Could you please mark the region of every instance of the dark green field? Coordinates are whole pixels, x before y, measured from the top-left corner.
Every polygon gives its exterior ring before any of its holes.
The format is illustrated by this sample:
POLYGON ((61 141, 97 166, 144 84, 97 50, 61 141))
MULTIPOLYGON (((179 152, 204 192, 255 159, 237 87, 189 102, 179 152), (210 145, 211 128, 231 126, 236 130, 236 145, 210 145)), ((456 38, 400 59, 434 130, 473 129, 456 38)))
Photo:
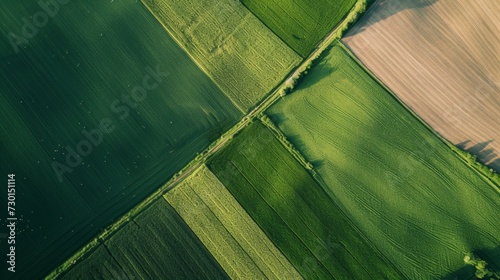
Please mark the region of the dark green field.
POLYGON ((246 212, 244 208, 240 205, 213 173, 204 166, 198 170, 181 184, 167 193, 164 197, 189 226, 215 258, 231 279, 263 279, 276 280, 285 279, 289 280, 302 279, 297 271, 246 212))
POLYGON ((303 276, 307 279, 370 279, 397 278, 397 272, 384 261, 358 233, 339 209, 315 181, 289 153, 265 126, 258 122, 254 122, 248 127, 228 146, 217 155, 209 165, 213 172, 255 221, 303 276))
POLYGON ((171 206, 163 199, 159 199, 149 208, 139 215, 92 253, 60 278, 69 280, 76 279, 224 279, 228 278, 226 274, 196 236, 171 206))
MULTIPOLYGON (((200 151, 240 118, 241 114, 217 87, 189 58, 168 35, 162 27, 140 2, 129 0, 96 2, 92 4, 75 0, 60 6, 59 13, 49 20, 28 43, 20 46, 18 55, 4 38, 0 50, 0 157, 0 173, 4 176, 11 172, 17 175, 16 214, 18 219, 16 278, 29 278, 42 275, 50 271, 93 237, 100 230, 146 197, 191 160, 200 151), (125 100, 132 92, 141 93, 136 86, 142 86, 147 75, 158 67, 160 72, 169 72, 146 81, 149 88, 143 101, 125 100), (94 144, 83 134, 98 128, 102 121, 109 130, 100 137, 94 136, 94 144), (72 150, 81 150, 86 156, 71 156, 69 164, 66 159, 69 153, 67 146, 72 150), (59 163, 57 169, 65 172, 59 177, 53 168, 54 161, 59 163)), ((11 32, 22 34, 22 17, 28 18, 41 10, 35 1, 2 1, 0 5, 0 31, 2 35, 11 32)), ((6 191, 2 191, 0 208, 6 210, 6 191)), ((1 265, 0 279, 6 279, 6 262, 1 265)), ((6 243, 0 238, 2 255, 7 251, 6 243)), ((2 219, 7 212, 1 211, 2 219)))
POLYGON ((336 45, 324 60, 312 69, 295 91, 273 106, 268 112, 270 116, 308 160, 312 162, 325 184, 325 190, 365 235, 398 269, 408 279, 472 279, 472 267, 465 267, 463 260, 466 252, 474 251, 494 269, 500 269, 500 215, 500 200, 498 189, 475 171, 432 132, 421 123, 356 63, 342 47, 336 45))
POLYGON ((265 1, 259 0, 243 0, 242 2, 265 24, 286 43, 299 54, 304 58, 313 50, 317 43, 345 17, 356 2, 356 0, 323 0, 319 1, 297 0, 269 0, 265 1))

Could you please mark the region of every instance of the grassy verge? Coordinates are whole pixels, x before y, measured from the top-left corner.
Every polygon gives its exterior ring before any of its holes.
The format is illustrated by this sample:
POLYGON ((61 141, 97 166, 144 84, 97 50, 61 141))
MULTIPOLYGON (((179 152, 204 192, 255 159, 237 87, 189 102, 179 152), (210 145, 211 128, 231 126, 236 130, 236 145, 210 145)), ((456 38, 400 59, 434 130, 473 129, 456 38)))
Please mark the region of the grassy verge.
POLYGON ((455 152, 458 157, 466 163, 474 170, 479 174, 490 182, 492 187, 496 189, 500 194, 500 178, 499 174, 494 171, 478 161, 475 156, 459 148, 443 137, 438 133, 429 125, 414 112, 395 94, 377 77, 367 69, 361 61, 352 53, 350 49, 340 42, 338 44, 364 71, 368 75, 374 80, 383 88, 402 106, 415 118, 454 152, 455 152))
POLYGON ((315 173, 312 163, 308 162, 305 158, 293 145, 287 138, 283 133, 271 120, 267 115, 264 114, 260 116, 261 122, 266 126, 281 143, 290 153, 305 169, 309 171, 314 175, 315 173))
POLYGON ((313 50, 316 45, 325 35, 342 21, 355 4, 356 0, 322 0, 313 2, 301 0, 297 1, 287 0, 266 1, 252 0, 242 0, 243 4, 279 37, 289 46, 303 57, 305 57, 313 50))
POLYGON ((302 166, 274 136, 272 132, 259 122, 254 122, 248 127, 217 155, 209 161, 209 167, 258 225, 305 278, 312 279, 339 279, 398 278, 398 272, 382 258, 364 238, 311 176, 302 166))
POLYGON ((299 64, 302 59, 284 43, 238 1, 226 0, 209 0, 194 2, 180 2, 176 0, 142 0, 156 18, 186 51, 193 59, 214 81, 242 112, 246 112, 253 107, 280 82, 281 78, 299 64))
POLYGON ((500 199, 490 180, 484 177, 451 151, 449 146, 411 114, 381 86, 340 46, 335 46, 321 63, 315 66, 297 87, 294 93, 286 96, 272 107, 266 113, 308 161, 314 162, 314 168, 322 180, 321 186, 377 249, 409 279, 426 279, 453 273, 458 277, 468 277, 466 270, 454 273, 463 266, 463 252, 480 250, 486 252, 484 258, 492 261, 492 266, 499 265, 493 249, 498 245, 500 218, 496 213, 500 203, 500 199))
POLYGON ((348 14, 339 25, 330 32, 322 41, 317 44, 315 49, 309 56, 300 66, 296 68, 295 72, 286 80, 284 85, 280 92, 281 97, 292 92, 294 88, 316 63, 323 58, 325 53, 338 41, 366 10, 367 6, 366 0, 358 0, 348 14))
POLYGON ((202 165, 216 152, 227 144, 253 120, 257 116, 261 114, 288 92, 291 82, 304 75, 303 72, 311 68, 312 65, 329 46, 344 34, 345 30, 355 21, 364 10, 366 6, 366 0, 359 0, 346 18, 346 19, 319 43, 317 47, 310 56, 301 63, 279 86, 256 107, 251 111, 238 123, 224 133, 220 138, 215 141, 206 149, 197 155, 195 159, 188 164, 177 173, 162 186, 111 225, 103 229, 99 234, 83 247, 76 252, 46 277, 48 279, 52 279, 56 278, 61 274, 94 250, 101 242, 114 234, 128 222, 139 214, 150 205, 175 186, 192 172, 202 165))
POLYGON ((186 279, 202 278, 207 279, 227 279, 228 277, 214 258, 171 206, 164 200, 160 199, 139 215, 131 222, 126 225, 117 233, 104 242, 91 254, 61 276, 61 279, 171 279, 177 278, 186 279))
POLYGON ((301 279, 301 276, 261 230, 221 183, 206 167, 202 167, 180 185, 165 195, 165 199, 171 204, 190 227, 232 279, 301 279))

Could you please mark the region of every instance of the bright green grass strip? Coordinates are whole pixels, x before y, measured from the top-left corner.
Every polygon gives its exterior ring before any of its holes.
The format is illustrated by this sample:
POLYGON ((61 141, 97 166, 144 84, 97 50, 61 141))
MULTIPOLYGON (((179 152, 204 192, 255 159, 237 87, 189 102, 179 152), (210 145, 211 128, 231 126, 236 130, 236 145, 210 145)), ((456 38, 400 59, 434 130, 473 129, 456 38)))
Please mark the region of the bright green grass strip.
POLYGON ((109 250, 104 245, 99 245, 93 253, 88 257, 84 259, 75 266, 64 275, 59 278, 62 279, 121 279, 122 276, 124 280, 127 275, 109 252, 109 250))
POLYGON ((248 127, 213 159, 210 166, 214 173, 249 214, 303 276, 309 279, 359 279, 382 278, 386 275, 396 279, 396 272, 388 266, 359 234, 322 189, 281 144, 260 122, 254 122, 248 127))
POLYGON ((317 171, 326 184, 325 189, 376 247, 410 279, 433 279, 443 277, 466 279, 471 278, 470 269, 463 269, 464 252, 476 251, 495 268, 500 267, 500 253, 498 249, 500 233, 500 198, 495 189, 463 161, 446 145, 406 110, 337 45, 322 63, 313 68, 294 93, 289 95, 268 110, 270 116, 308 160, 314 163, 317 171))
POLYGON ((203 167, 177 187, 165 195, 165 199, 172 205, 210 251, 232 279, 301 279, 300 275, 261 230, 221 183, 206 167, 203 167))
POLYGON ((285 76, 300 61, 300 57, 284 43, 237 0, 209 0, 189 1, 167 0, 142 0, 146 5, 171 34, 199 65, 243 112, 247 111, 271 91, 285 76))
MULTIPOLYGON (((3 176, 12 172, 16 173, 20 206, 15 213, 25 220, 18 227, 16 253, 20 256, 15 275, 3 268, 0 272, 0 279, 11 277, 26 279, 39 278, 61 263, 100 231, 163 184, 222 133, 242 117, 241 113, 204 72, 200 70, 184 51, 169 35, 142 3, 132 0, 100 1, 93 3, 76 0, 60 6, 58 13, 16 54, 11 46, 0 48, 0 172, 3 176), (68 153, 66 146, 76 151, 79 143, 89 143, 82 131, 98 129, 102 119, 111 120, 114 131, 104 134, 99 144, 92 145, 90 154, 83 156, 81 164, 70 166, 66 160, 68 153), (136 103, 130 96, 132 89, 143 84, 144 78, 151 73, 145 67, 156 69, 157 64, 161 72, 168 72, 168 76, 147 80, 154 89, 148 90, 144 100, 136 103), (68 167, 61 183, 51 165, 56 161, 68 167), (123 96, 128 96, 130 101, 126 103, 123 96)), ((31 20, 31 15, 41 11, 37 1, 0 1, 0 34, 22 33, 22 17, 31 20)), ((0 192, 1 209, 7 209, 7 192, 0 192)), ((88 151, 88 144, 81 149, 88 151)))
POLYGON ((160 199, 130 222, 91 254, 63 275, 62 279, 192 279, 227 279, 228 277, 212 256, 172 207, 164 199, 160 199))
POLYGON ((298 53, 305 58, 311 52, 318 42, 344 18, 357 0, 321 0, 317 1, 303 0, 243 0, 242 2, 267 26, 285 42, 298 53))

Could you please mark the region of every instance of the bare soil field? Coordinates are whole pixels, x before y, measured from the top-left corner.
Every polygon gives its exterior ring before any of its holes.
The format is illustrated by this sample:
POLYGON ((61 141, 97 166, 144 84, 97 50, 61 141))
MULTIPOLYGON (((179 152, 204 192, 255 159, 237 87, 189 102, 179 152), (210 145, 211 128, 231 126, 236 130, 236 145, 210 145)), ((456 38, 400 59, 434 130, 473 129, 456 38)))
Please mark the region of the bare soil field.
POLYGON ((347 35, 343 41, 368 68, 417 114, 443 136, 460 147, 477 155, 479 159, 497 171, 500 171, 500 37, 500 1, 496 0, 378 0, 367 12, 360 21, 347 35))

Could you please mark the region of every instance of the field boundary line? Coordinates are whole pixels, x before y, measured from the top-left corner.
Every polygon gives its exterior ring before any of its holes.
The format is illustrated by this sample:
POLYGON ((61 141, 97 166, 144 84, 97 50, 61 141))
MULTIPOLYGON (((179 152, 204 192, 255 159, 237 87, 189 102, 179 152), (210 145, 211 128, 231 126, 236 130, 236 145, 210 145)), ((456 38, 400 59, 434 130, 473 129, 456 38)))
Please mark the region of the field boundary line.
MULTIPOLYGON (((309 169, 300 162, 302 160, 306 161, 305 157, 298 150, 294 151, 295 147, 291 146, 291 151, 287 145, 294 145, 286 139, 286 135, 273 122, 269 120, 270 126, 265 125, 264 123, 265 129, 270 129, 268 130, 276 129, 276 133, 284 137, 283 141, 277 137, 277 135, 271 132, 275 138, 282 145, 294 158, 297 161, 304 167, 305 167, 307 176, 310 176, 312 180, 318 183, 319 190, 326 198, 332 202, 333 207, 337 209, 342 217, 347 218, 347 215, 343 212, 337 204, 330 198, 329 194, 325 191, 324 186, 320 185, 315 178, 316 174, 318 176, 320 175, 313 169, 309 169), (297 155, 293 154, 297 152, 297 155)), ((356 257, 346 248, 346 252, 349 253, 362 269, 370 275, 366 267, 362 265, 356 257)), ((312 213, 319 219, 319 215, 310 208, 310 205, 301 198, 300 198, 312 213)), ((316 235, 314 231, 310 229, 308 225, 305 226, 312 232, 317 240, 324 240, 316 235)), ((282 157, 281 159, 276 153, 276 151, 272 151, 271 153, 276 154, 283 165, 284 161, 282 157)), ((329 268, 326 267, 324 263, 320 259, 316 258, 329 272, 329 268)), ((292 188, 293 191, 299 198, 300 196, 295 188, 292 188)), ((288 170, 291 170, 291 166, 285 164, 282 166, 286 166, 288 170)), ((333 254, 332 258, 336 259, 340 263, 341 261, 333 254)), ((360 234, 363 240, 367 241, 364 236, 360 234)), ((340 266, 347 271, 344 264, 340 266)), ((350 220, 347 219, 349 225, 350 220)), ((325 243, 323 246, 327 246, 325 243)), ((378 252, 375 250, 376 254, 378 252)), ((302 242, 304 245, 306 244, 302 242)), ((373 279, 372 277, 369 278, 373 279)))
MULTIPOLYGON (((391 262, 371 241, 357 226, 351 219, 343 209, 333 200, 332 196, 335 196, 333 192, 329 189, 326 183, 322 178, 318 172, 313 167, 310 169, 301 162, 302 159, 298 159, 294 153, 298 153, 297 157, 298 156, 302 157, 305 162, 309 163, 304 155, 293 146, 291 147, 297 151, 291 151, 286 144, 287 142, 293 145, 286 139, 286 135, 282 132, 280 128, 269 119, 269 124, 262 122, 272 133, 275 137, 284 147, 306 170, 306 171, 318 185, 323 193, 339 212, 341 216, 343 216, 351 227, 359 234, 361 239, 365 241, 367 245, 371 247, 379 256, 383 260, 399 274, 403 279, 407 279, 402 272, 398 269, 396 265, 391 262), (284 142, 272 131, 276 130, 277 135, 282 135, 285 137, 284 142)), ((362 266, 363 270, 367 271, 364 266, 362 266)), ((358 259, 354 257, 354 259, 358 259)))
MULTIPOLYGON (((334 275, 328 269, 323 262, 319 261, 318 256, 307 246, 302 237, 299 236, 292 228, 289 224, 289 222, 285 222, 285 219, 283 219, 281 214, 272 206, 269 203, 263 196, 261 191, 257 190, 254 185, 250 181, 241 171, 234 163, 231 164, 237 169, 239 173, 251 187, 255 192, 269 208, 274 214, 276 214, 286 227, 301 243, 311 254, 318 262, 322 266, 323 266, 328 273, 335 279, 334 275)), ((291 260, 285 254, 281 249, 276 246, 289 261, 293 264, 291 260)), ((305 277, 299 270, 299 274, 305 279, 305 277)))
POLYGON ((247 6, 243 1, 240 1, 241 3, 244 7, 246 9, 256 18, 273 34, 289 48, 294 52, 300 57, 301 57, 303 61, 307 56, 304 56, 301 54, 287 43, 288 42, 285 42, 283 38, 282 38, 277 34, 260 18, 249 8, 247 6))
MULTIPOLYGON (((436 131, 426 122, 419 116, 407 105, 387 86, 373 73, 367 68, 343 42, 339 41, 338 44, 364 71, 390 94, 392 98, 396 100, 407 111, 430 131, 434 135, 454 153, 460 160, 482 178, 489 185, 500 195, 500 181, 493 175, 486 174, 479 168, 469 161, 464 154, 468 154, 467 152, 462 150, 446 139, 436 131)), ((476 161, 476 164, 480 165, 481 168, 487 168, 487 166, 480 162, 476 161)))
POLYGON ((272 134, 281 144, 293 157, 301 166, 314 176, 316 172, 313 167, 312 163, 310 163, 302 153, 288 140, 286 136, 276 124, 271 120, 267 114, 263 113, 260 121, 272 134))
MULTIPOLYGON (((201 166, 213 155, 228 143, 255 118, 264 112, 284 95, 285 90, 289 87, 289 81, 296 79, 302 75, 318 57, 337 40, 342 36, 347 29, 359 16, 366 8, 366 0, 358 0, 352 9, 343 21, 330 32, 317 46, 306 59, 303 59, 301 63, 290 71, 288 75, 265 97, 238 122, 224 133, 191 161, 159 188, 110 225, 105 228, 64 262, 58 266, 45 277, 45 279, 55 279, 61 276, 77 263, 95 250, 101 241, 103 242, 112 236, 122 227, 145 210, 170 190, 179 184, 195 170, 201 166)), ((170 31, 160 22, 167 32, 174 40, 188 55, 193 60, 198 67, 200 65, 189 54, 183 46, 172 36, 170 31)), ((151 9, 141 0, 141 3, 152 13, 151 9)), ((203 68, 199 68, 204 72, 207 71, 203 68)), ((208 75, 212 80, 212 76, 208 75)), ((238 106, 235 107, 241 110, 238 106)), ((157 17, 153 14, 158 21, 157 17)))
MULTIPOLYGON (((201 65, 198 60, 194 58, 188 50, 182 43, 174 34, 171 30, 153 11, 149 5, 145 3, 145 0, 140 0, 141 3, 160 24, 167 33, 184 52, 196 65, 200 70, 207 75, 210 79, 219 89, 231 102, 238 110, 244 114, 246 111, 242 108, 231 98, 224 92, 219 84, 212 75, 210 75, 206 68, 201 65)), ((154 2, 153 5, 157 5, 154 2)))
MULTIPOLYGON (((305 55, 303 55, 296 50, 291 46, 280 36, 275 32, 259 17, 249 8, 247 6, 243 1, 240 1, 243 6, 252 14, 268 29, 287 46, 292 50, 300 57, 304 60, 306 59, 319 48, 321 43, 328 39, 327 37, 331 35, 332 31, 328 33, 322 37, 320 39, 309 53, 305 55)), ((334 31, 339 31, 337 30, 341 25, 345 24, 345 20, 352 15, 351 13, 357 8, 357 4, 361 2, 365 2, 365 9, 366 11, 367 1, 365 0, 359 0, 353 3, 349 9, 349 12, 331 29, 334 31)), ((358 8, 357 12, 363 13, 365 11, 360 11, 358 8)))

